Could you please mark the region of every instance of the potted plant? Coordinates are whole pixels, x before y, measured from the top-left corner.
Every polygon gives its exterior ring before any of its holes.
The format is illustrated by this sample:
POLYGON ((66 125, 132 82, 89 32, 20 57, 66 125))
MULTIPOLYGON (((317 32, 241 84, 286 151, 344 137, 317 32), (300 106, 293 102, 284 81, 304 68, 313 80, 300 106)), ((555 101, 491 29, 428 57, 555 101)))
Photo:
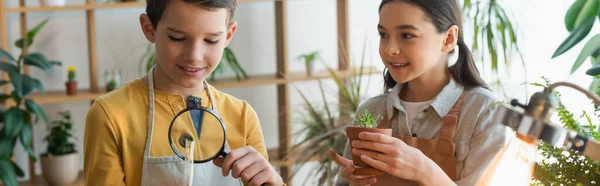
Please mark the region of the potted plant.
POLYGON ((120 69, 115 69, 111 72, 107 71, 105 71, 105 75, 107 84, 106 87, 106 91, 109 92, 119 87, 121 82, 121 73, 120 69))
POLYGON ((54 185, 69 185, 75 182, 79 173, 79 157, 73 143, 68 139, 73 135, 71 134, 72 126, 71 117, 69 111, 63 111, 58 113, 63 118, 60 120, 56 120, 52 122, 48 129, 49 129, 50 133, 44 140, 48 143, 47 152, 40 156, 41 162, 42 174, 47 183, 54 185))
MULTIPOLYGON (((352 144, 354 140, 358 140, 358 135, 362 132, 367 132, 378 133, 391 136, 393 130, 389 128, 377 128, 379 122, 383 117, 379 114, 375 116, 366 108, 365 111, 359 114, 356 120, 358 126, 349 126, 346 128, 346 132, 349 139, 349 143, 352 144)), ((367 164, 362 161, 359 156, 353 154, 352 158, 354 165, 355 165, 360 167, 356 169, 354 174, 359 175, 376 175, 383 174, 383 172, 379 170, 375 169, 371 167, 367 164)))
POLYGON ((60 62, 47 60, 45 56, 40 53, 33 52, 26 54, 24 53, 32 44, 36 35, 47 22, 49 20, 46 19, 29 31, 25 37, 18 40, 14 43, 16 47, 22 49, 20 54, 17 59, 3 49, 0 49, 0 65, 0 69, 9 75, 10 81, 4 80, 0 80, 0 86, 10 84, 14 90, 9 94, 0 94, 0 102, 12 101, 8 108, 0 113, 0 120, 4 123, 3 127, 0 131, 0 180, 4 185, 11 186, 18 185, 17 181, 17 177, 23 177, 24 174, 20 167, 14 162, 13 155, 13 151, 16 145, 17 138, 33 162, 38 161, 31 147, 32 137, 32 125, 40 119, 47 123, 48 119, 43 109, 32 100, 26 97, 36 89, 44 94, 45 91, 41 81, 23 73, 23 69, 24 65, 33 66, 48 72, 52 71, 53 65, 61 65, 60 62), (28 116, 36 116, 34 120, 28 116))
POLYGON ((67 70, 68 72, 68 79, 66 83, 65 82, 66 87, 66 91, 67 95, 76 95, 77 93, 77 82, 75 79, 76 75, 75 71, 76 71, 75 67, 71 66, 69 66, 67 70))
POLYGON ((40 0, 41 7, 42 6, 48 7, 57 6, 65 6, 66 4, 66 0, 40 0))
POLYGON ((319 51, 316 51, 311 53, 302 55, 298 57, 299 60, 303 60, 305 64, 306 70, 306 74, 309 76, 313 76, 316 70, 315 67, 314 63, 319 56, 319 51))

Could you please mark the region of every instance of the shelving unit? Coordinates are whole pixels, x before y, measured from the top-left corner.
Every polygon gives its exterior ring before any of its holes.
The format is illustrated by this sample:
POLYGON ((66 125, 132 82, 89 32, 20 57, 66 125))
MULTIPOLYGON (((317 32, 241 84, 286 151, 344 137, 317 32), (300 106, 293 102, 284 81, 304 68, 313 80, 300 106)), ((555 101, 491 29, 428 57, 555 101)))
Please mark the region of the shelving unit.
MULTIPOLYGON (((323 72, 313 76, 308 76, 302 72, 290 72, 288 67, 287 36, 287 0, 238 0, 238 3, 263 2, 268 1, 275 3, 276 47, 277 73, 269 75, 255 75, 246 80, 238 81, 234 78, 218 79, 210 83, 217 88, 222 89, 259 86, 264 85, 277 85, 278 112, 283 114, 279 114, 279 147, 275 149, 269 149, 271 163, 278 168, 286 184, 291 185, 291 166, 293 162, 284 162, 280 161, 291 148, 291 118, 289 94, 290 90, 290 83, 320 79, 331 77, 328 72, 323 72)), ((33 12, 78 11, 86 11, 88 40, 90 88, 78 91, 78 95, 69 96, 63 91, 49 91, 44 94, 36 93, 29 96, 37 103, 42 104, 65 103, 79 101, 90 101, 105 93, 98 84, 96 37, 95 10, 100 9, 111 9, 145 7, 145 2, 131 2, 100 4, 95 4, 93 0, 86 0, 86 4, 78 5, 71 5, 60 7, 35 7, 25 6, 25 0, 19 0, 20 7, 10 8, 5 7, 5 0, 0 0, 0 39, 2 48, 7 51, 10 41, 7 35, 6 13, 20 13, 21 36, 27 35, 26 13, 33 12)), ((355 75, 358 69, 349 69, 346 63, 350 57, 349 48, 348 13, 348 0, 335 0, 337 4, 337 19, 339 42, 338 54, 339 58, 337 74, 343 79, 355 75)), ((23 184, 41 183, 39 176, 35 175, 34 163, 30 161, 29 165, 32 181, 23 184)), ((363 69, 363 75, 381 73, 373 68, 363 69)), ((10 86, 5 86, 4 92, 10 93, 10 86)), ((9 79, 6 74, 3 79, 9 79)), ((24 73, 29 73, 27 68, 24 73)), ((7 105, 12 104, 7 101, 7 105)))

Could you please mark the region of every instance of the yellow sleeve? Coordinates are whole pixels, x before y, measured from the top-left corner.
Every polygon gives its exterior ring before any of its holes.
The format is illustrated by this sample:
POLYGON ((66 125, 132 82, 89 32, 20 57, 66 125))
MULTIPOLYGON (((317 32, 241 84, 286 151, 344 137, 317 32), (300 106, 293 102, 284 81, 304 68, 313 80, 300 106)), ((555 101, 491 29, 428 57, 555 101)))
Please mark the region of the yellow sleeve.
POLYGON ((245 119, 247 127, 246 134, 246 138, 247 146, 251 146, 265 157, 268 162, 269 159, 261 127, 260 122, 255 110, 244 100, 244 111, 245 119))
POLYGON ((124 180, 124 173, 122 165, 122 156, 119 143, 119 137, 115 131, 113 125, 105 109, 100 102, 95 101, 88 112, 86 119, 84 138, 84 173, 85 185, 89 186, 98 185, 125 185, 124 180))

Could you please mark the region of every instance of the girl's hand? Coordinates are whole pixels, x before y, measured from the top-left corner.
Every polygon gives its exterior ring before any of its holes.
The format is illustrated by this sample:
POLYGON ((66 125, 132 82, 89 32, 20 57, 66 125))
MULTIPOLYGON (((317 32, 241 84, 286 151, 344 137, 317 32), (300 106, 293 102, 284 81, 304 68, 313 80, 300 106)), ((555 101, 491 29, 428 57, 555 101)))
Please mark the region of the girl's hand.
POLYGON ((416 181, 420 183, 427 183, 426 179, 430 178, 425 173, 426 171, 431 170, 430 166, 438 166, 419 150, 409 146, 401 140, 394 137, 376 133, 364 132, 359 133, 359 140, 355 140, 351 145, 353 154, 360 156, 361 160, 373 167, 399 178, 416 181))
POLYGON ((343 167, 343 169, 341 175, 344 178, 348 180, 350 186, 359 186, 370 185, 376 183, 376 179, 374 175, 368 176, 364 176, 354 175, 353 173, 355 169, 353 164, 352 161, 345 158, 336 153, 333 149, 329 149, 329 154, 335 162, 339 165, 343 167))

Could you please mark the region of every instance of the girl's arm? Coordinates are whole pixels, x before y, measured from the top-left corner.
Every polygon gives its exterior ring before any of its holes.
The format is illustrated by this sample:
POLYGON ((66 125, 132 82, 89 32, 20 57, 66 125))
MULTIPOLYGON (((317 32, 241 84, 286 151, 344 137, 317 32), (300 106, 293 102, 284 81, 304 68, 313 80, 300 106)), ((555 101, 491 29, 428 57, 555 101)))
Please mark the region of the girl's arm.
POLYGON ((125 185, 124 180, 124 174, 122 166, 122 159, 119 144, 118 145, 119 137, 114 130, 113 124, 110 120, 105 110, 97 100, 91 107, 87 115, 84 136, 84 171, 85 185, 91 186, 98 185, 125 185))

